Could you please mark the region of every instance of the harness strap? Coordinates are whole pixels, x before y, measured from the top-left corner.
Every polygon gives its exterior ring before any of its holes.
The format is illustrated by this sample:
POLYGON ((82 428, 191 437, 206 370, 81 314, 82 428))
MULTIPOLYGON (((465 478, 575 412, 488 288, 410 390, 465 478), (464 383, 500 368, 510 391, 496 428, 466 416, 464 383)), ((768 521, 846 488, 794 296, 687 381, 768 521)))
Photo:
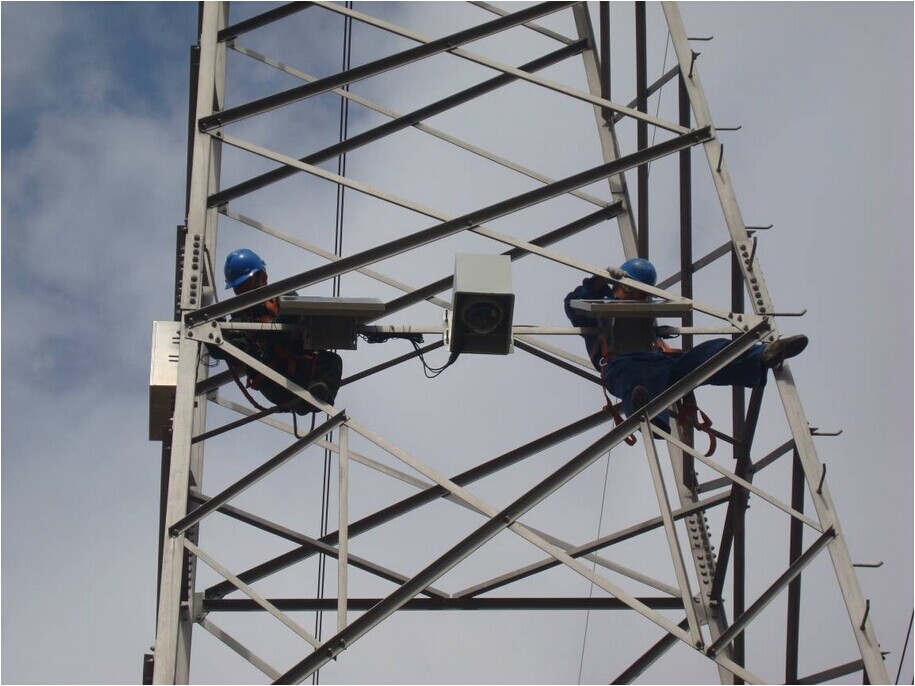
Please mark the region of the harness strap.
POLYGON ((677 422, 680 426, 685 428, 691 426, 704 433, 709 437, 709 449, 705 454, 706 458, 712 456, 717 448, 717 438, 712 428, 712 420, 698 407, 694 393, 691 392, 682 397, 676 404, 676 416, 677 422))
MULTIPOLYGON (((618 426, 624 421, 615 407, 607 391, 606 387, 602 385, 603 392, 606 399, 607 403, 604 409, 608 410, 611 414, 614 420, 616 426, 618 426)), ((623 440, 630 446, 635 445, 636 441, 636 438, 634 434, 630 434, 623 440)))
MULTIPOLYGON (((235 368, 234 365, 230 364, 229 369, 238 387, 249 402, 257 409, 261 411, 265 411, 268 409, 260 405, 250 394, 245 386, 241 381, 235 368)), ((250 370, 249 372, 248 385, 251 386, 250 370)))

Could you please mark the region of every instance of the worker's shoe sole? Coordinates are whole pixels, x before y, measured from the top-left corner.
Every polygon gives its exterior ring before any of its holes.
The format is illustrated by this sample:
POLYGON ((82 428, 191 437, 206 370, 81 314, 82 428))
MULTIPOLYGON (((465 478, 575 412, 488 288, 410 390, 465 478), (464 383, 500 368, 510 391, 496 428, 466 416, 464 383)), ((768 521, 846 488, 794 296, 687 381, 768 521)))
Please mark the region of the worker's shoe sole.
POLYGON ((799 355, 807 346, 809 341, 806 335, 795 335, 784 338, 781 338, 767 345, 761 356, 762 363, 765 368, 770 369, 778 366, 785 360, 799 355))

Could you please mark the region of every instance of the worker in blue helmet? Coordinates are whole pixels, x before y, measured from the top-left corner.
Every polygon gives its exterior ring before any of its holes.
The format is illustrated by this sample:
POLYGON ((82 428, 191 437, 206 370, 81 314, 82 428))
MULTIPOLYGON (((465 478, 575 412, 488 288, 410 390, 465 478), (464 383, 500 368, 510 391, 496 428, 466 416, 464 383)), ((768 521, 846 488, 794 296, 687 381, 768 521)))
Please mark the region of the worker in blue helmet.
MULTIPOLYGON (((686 351, 676 351, 652 334, 643 350, 621 352, 615 349, 604 332, 608 331, 607 322, 602 322, 571 306, 571 300, 588 299, 642 300, 648 297, 647 293, 601 276, 592 275, 585 278, 580 285, 565 297, 565 312, 573 326, 596 328, 602 333, 583 334, 591 361, 609 392, 622 400, 623 410, 628 416, 711 358, 729 344, 730 340, 722 338, 707 340, 686 351)), ((809 343, 806 336, 798 335, 783 338, 769 344, 757 344, 706 380, 704 384, 757 388, 765 385, 768 370, 801 353, 809 343)), ((652 287, 657 283, 657 273, 653 264, 645 258, 632 258, 617 267, 608 268, 608 276, 613 280, 630 279, 652 287)), ((669 431, 668 414, 667 410, 657 416, 657 423, 669 431)))
MULTIPOLYGON (((333 404, 342 378, 342 359, 335 353, 324 350, 305 350, 298 332, 227 332, 227 340, 305 389, 323 403, 333 404)), ((224 267, 225 287, 239 295, 267 285, 268 279, 265 262, 253 250, 242 248, 232 252, 227 256, 224 267)), ((247 373, 247 388, 253 388, 276 405, 282 405, 297 414, 313 413, 316 408, 304 401, 295 402, 297 396, 257 371, 241 365, 212 346, 209 353, 218 359, 225 359, 238 379, 240 369, 247 373)), ((232 317, 233 322, 292 323, 296 320, 280 316, 277 298, 272 298, 235 313, 232 317)))

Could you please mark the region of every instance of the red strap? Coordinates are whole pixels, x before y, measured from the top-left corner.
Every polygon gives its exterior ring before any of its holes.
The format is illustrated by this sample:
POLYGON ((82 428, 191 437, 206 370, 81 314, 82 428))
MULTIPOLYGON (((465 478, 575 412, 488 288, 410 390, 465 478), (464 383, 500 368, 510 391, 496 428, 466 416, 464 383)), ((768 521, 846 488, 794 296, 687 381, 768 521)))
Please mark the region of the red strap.
MULTIPOLYGON (((238 387, 249 402, 256 408, 261 411, 265 411, 267 409, 259 404, 248 392, 245 386, 241 381, 234 365, 230 364, 229 369, 238 387)), ((251 370, 249 370, 248 381, 248 385, 252 387, 251 378, 251 370)))
POLYGON ((712 421, 697 405, 694 393, 690 392, 684 396, 677 404, 677 423, 682 427, 692 426, 709 437, 709 449, 705 454, 706 458, 712 456, 717 448, 717 438, 712 428, 712 421))
MULTIPOLYGON (((622 417, 616 409, 607 391, 606 387, 602 383, 602 387, 607 403, 604 409, 609 410, 614 420, 616 426, 619 426, 623 421, 622 417)), ((636 442, 636 438, 634 434, 630 434, 623 440, 629 445, 635 445, 636 442)))

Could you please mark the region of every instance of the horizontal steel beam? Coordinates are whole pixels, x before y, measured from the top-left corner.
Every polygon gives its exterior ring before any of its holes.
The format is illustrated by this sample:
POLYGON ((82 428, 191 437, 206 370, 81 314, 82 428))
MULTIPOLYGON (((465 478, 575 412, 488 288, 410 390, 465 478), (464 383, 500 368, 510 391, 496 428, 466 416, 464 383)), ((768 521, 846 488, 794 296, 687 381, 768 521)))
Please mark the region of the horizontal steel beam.
POLYGON ((323 93, 346 84, 350 84, 455 48, 459 46, 500 32, 517 25, 571 6, 575 2, 544 2, 514 13, 401 52, 393 55, 376 60, 305 85, 299 86, 201 118, 198 125, 203 132, 323 93))
MULTIPOLYGON (((581 598, 551 597, 542 598, 532 597, 514 597, 510 598, 415 598, 404 605, 401 610, 431 610, 435 611, 464 610, 625 610, 632 609, 616 598, 608 597, 581 598)), ((334 611, 337 607, 337 598, 307 599, 269 599, 270 604, 284 612, 303 611, 334 611)), ((203 599, 202 608, 205 612, 247 612, 264 610, 256 602, 246 599, 203 599)), ((680 598, 660 597, 639 598, 646 606, 659 610, 674 610, 683 608, 680 598)), ((378 604, 382 598, 347 598, 348 610, 365 611, 378 604)))
POLYGON ((860 659, 798 679, 796 683, 800 685, 815 684, 825 683, 854 672, 864 670, 864 661, 860 659))
MULTIPOLYGON (((314 165, 339 156, 395 133, 411 127, 420 122, 454 108, 517 80, 516 76, 503 74, 425 106, 385 123, 301 158, 301 162, 314 165)), ((294 175, 300 171, 295 167, 282 166, 218 192, 208 198, 208 207, 216 207, 294 175)), ((523 65, 518 69, 528 72, 540 70, 580 53, 586 46, 583 40, 573 45, 560 49, 523 65)))
POLYGON ((251 291, 188 313, 184 320, 191 326, 221 317, 281 295, 334 277, 478 226, 484 222, 508 215, 570 191, 702 142, 710 136, 712 130, 707 127, 683 135, 536 189, 364 251, 251 291))

